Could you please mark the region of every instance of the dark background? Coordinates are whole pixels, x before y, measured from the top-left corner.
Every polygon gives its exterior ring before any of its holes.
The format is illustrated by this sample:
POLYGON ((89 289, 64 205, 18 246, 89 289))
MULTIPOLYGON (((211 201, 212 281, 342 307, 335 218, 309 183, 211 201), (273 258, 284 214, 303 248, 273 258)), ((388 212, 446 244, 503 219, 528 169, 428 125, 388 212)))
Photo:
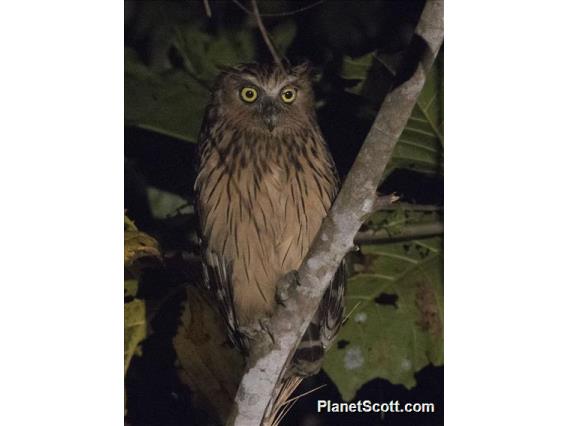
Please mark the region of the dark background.
MULTIPOLYGON (((312 8, 294 13, 295 9, 310 4, 303 2, 258 2, 262 13, 287 13, 282 16, 262 17, 269 31, 283 18, 296 20, 298 31, 285 55, 293 64, 307 59, 315 66, 319 76, 315 85, 317 98, 324 101, 317 111, 320 125, 342 177, 347 173, 370 126, 369 114, 361 113, 369 109, 376 110, 392 81, 391 76, 377 79, 372 99, 356 96, 344 90, 352 83, 339 77, 342 58, 348 55, 354 57, 373 51, 396 55, 408 46, 424 1, 399 0, 395 1, 344 2, 326 1, 312 8)), ((191 203, 193 182, 195 175, 195 144, 127 123, 125 130, 125 208, 140 230, 156 237, 165 249, 196 253, 195 240, 191 231, 196 228, 192 215, 173 215, 156 218, 146 191, 149 186, 174 194, 191 203)), ((143 343, 143 356, 134 359, 126 380, 128 423, 132 425, 199 425, 202 417, 191 405, 191 391, 181 385, 172 366, 175 356, 170 341, 175 325, 176 301, 172 301, 172 318, 162 317, 155 319, 153 327, 154 334, 143 343)), ((235 28, 250 25, 251 17, 234 2, 211 1, 212 18, 207 18, 202 1, 126 1, 125 6, 125 47, 132 49, 145 64, 154 69, 182 68, 182 61, 174 48, 160 48, 160 37, 174 26, 190 22, 199 24, 202 30, 216 35, 222 28, 235 28)), ((306 390, 325 383, 327 387, 300 400, 282 423, 288 425, 440 425, 443 421, 443 367, 428 366, 416 375, 418 386, 410 390, 379 379, 370 381, 359 390, 355 400, 418 402, 432 402, 436 404, 436 414, 390 414, 382 415, 360 414, 316 414, 316 399, 329 399, 338 403, 341 398, 335 386, 323 372, 303 383, 306 390)), ((427 174, 405 169, 396 169, 381 185, 380 191, 386 193, 395 191, 407 202, 437 205, 443 205, 443 181, 440 174, 427 174)), ((253 25, 251 29, 257 39, 257 61, 270 61, 271 57, 256 29, 253 25)), ((141 290, 147 298, 158 297, 166 290, 153 288, 151 277, 141 284, 141 290)), ((250 9, 250 1, 242 4, 250 9)), ((176 280, 169 277, 172 287, 176 280)))

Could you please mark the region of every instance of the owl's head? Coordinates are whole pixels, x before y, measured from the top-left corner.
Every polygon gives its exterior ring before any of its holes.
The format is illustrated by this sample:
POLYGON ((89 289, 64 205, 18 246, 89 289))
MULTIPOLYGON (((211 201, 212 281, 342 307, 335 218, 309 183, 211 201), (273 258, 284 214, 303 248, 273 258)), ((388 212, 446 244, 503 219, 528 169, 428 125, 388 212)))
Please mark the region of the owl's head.
POLYGON ((307 63, 295 67, 287 66, 283 69, 279 68, 276 64, 243 64, 223 70, 217 80, 213 97, 213 105, 227 122, 239 127, 260 132, 277 133, 289 130, 297 130, 313 124, 313 120, 315 116, 313 91, 311 85, 311 68, 307 63))

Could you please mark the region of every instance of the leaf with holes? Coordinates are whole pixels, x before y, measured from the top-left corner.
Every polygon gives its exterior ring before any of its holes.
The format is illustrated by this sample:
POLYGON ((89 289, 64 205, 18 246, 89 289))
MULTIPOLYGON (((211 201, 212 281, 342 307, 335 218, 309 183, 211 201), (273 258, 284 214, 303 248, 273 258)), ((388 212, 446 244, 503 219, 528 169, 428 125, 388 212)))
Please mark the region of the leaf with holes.
POLYGON ((362 385, 375 378, 383 378, 394 384, 401 384, 410 389, 416 385, 414 374, 429 364, 441 365, 443 361, 443 324, 442 239, 437 237, 428 239, 378 245, 364 246, 357 262, 359 273, 349 279, 346 312, 352 312, 326 356, 324 367, 327 373, 338 387, 344 400, 351 400, 362 385))
POLYGON ((374 213, 368 218, 361 230, 384 231, 390 236, 395 238, 408 228, 417 225, 423 225, 436 223, 441 224, 443 220, 443 209, 433 206, 424 206, 413 204, 398 203, 392 206, 391 210, 381 210, 374 213))

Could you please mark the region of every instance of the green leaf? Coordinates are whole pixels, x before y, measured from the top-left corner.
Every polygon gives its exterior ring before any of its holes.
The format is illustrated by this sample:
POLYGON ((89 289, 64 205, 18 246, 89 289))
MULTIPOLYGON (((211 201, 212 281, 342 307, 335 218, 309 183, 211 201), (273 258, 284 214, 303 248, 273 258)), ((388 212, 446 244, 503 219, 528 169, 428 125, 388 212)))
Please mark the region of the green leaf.
POLYGON ((382 378, 409 388, 416 385, 414 374, 430 363, 438 365, 443 363, 442 238, 429 239, 367 246, 362 247, 363 260, 357 269, 361 271, 349 280, 347 298, 347 312, 352 312, 326 356, 324 368, 338 387, 344 400, 351 400, 362 385, 375 378, 382 378))
POLYGON ((136 279, 125 279, 124 284, 124 293, 125 301, 129 300, 136 297, 138 292, 139 285, 138 284, 138 280, 136 279))
POLYGON ((197 141, 204 111, 210 96, 210 88, 219 72, 220 67, 234 65, 241 62, 253 61, 256 51, 254 37, 252 31, 223 31, 217 36, 213 36, 192 25, 180 29, 176 27, 176 35, 174 43, 183 60, 185 70, 170 70, 160 73, 152 71, 140 61, 132 50, 125 50, 125 124, 146 129, 193 143, 197 141))
POLYGON ((161 258, 158 242, 152 237, 144 233, 137 230, 132 221, 125 216, 124 247, 124 262, 125 268, 137 270, 135 263, 144 258, 148 259, 152 258, 159 262, 161 258))
POLYGON ((187 68, 201 80, 211 84, 217 75, 220 67, 232 66, 244 62, 249 62, 253 60, 256 52, 256 47, 252 31, 243 31, 227 30, 223 31, 217 36, 213 36, 194 26, 188 26, 178 31, 176 41, 176 46, 184 58, 187 68))
POLYGON ((442 173, 443 167, 443 55, 442 53, 430 71, 423 89, 413 110, 410 118, 395 148, 391 162, 390 167, 405 168, 427 173, 442 173))
POLYGON ((124 310, 124 371, 126 372, 131 360, 134 355, 139 344, 147 335, 146 318, 146 309, 145 302, 139 299, 135 299, 130 302, 124 304, 124 310))
POLYGON ((369 77, 373 63, 376 59, 374 51, 367 54, 356 58, 347 56, 343 58, 340 76, 347 80, 352 80, 356 81, 356 84, 346 89, 347 92, 359 95, 364 95, 364 88, 366 81, 369 77))
POLYGON ((140 342, 147 337, 146 310, 146 306, 144 301, 136 298, 138 291, 138 278, 143 269, 153 262, 161 262, 161 255, 158 243, 154 238, 138 230, 134 222, 125 215, 124 218, 124 256, 125 276, 130 278, 124 280, 124 294, 125 298, 124 311, 124 370, 126 375, 129 364, 137 349, 140 342))
POLYGON ((125 215, 124 216, 124 231, 137 231, 137 228, 134 222, 135 221, 133 221, 125 215))
MULTIPOLYGON (((410 118, 394 150, 392 159, 387 168, 387 175, 395 169, 406 169, 429 174, 441 174, 443 170, 443 52, 440 53, 427 78, 425 85, 413 110, 410 118)), ((386 78, 391 79, 394 70, 400 58, 395 55, 378 55, 375 51, 356 58, 344 57, 340 76, 351 82, 351 86, 345 88, 347 92, 360 96, 371 103, 372 107, 364 109, 358 113, 363 117, 370 120, 374 119, 382 90, 379 86, 386 78)))
POLYGON ((194 212, 193 206, 185 199, 173 193, 151 186, 147 188, 148 199, 152 216, 157 219, 165 219, 180 214, 193 214, 194 212))
POLYGON ((195 143, 197 139, 205 106, 209 98, 209 92, 197 79, 182 71, 170 71, 159 74, 153 72, 143 64, 132 57, 132 53, 127 51, 127 55, 125 63, 125 124, 129 126, 136 126, 195 143))
POLYGON ((380 210, 369 217, 365 223, 365 227, 375 231, 386 230, 390 236, 396 237, 399 234, 408 226, 438 222, 442 222, 442 210, 430 208, 427 205, 425 209, 420 205, 406 204, 396 204, 394 210, 380 210))
POLYGON ((280 23, 271 29, 270 33, 275 47, 280 55, 284 56, 296 36, 297 32, 297 26, 295 20, 289 19, 280 23))

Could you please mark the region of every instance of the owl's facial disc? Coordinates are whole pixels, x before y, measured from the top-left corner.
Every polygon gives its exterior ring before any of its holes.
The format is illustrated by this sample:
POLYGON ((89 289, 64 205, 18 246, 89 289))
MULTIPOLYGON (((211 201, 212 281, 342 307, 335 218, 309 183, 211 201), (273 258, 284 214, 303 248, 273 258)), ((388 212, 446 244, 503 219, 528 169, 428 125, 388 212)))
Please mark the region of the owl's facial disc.
POLYGON ((261 101, 259 105, 259 112, 262 120, 265 125, 271 133, 277 125, 279 116, 281 111, 281 106, 274 100, 268 97, 264 97, 261 101))

